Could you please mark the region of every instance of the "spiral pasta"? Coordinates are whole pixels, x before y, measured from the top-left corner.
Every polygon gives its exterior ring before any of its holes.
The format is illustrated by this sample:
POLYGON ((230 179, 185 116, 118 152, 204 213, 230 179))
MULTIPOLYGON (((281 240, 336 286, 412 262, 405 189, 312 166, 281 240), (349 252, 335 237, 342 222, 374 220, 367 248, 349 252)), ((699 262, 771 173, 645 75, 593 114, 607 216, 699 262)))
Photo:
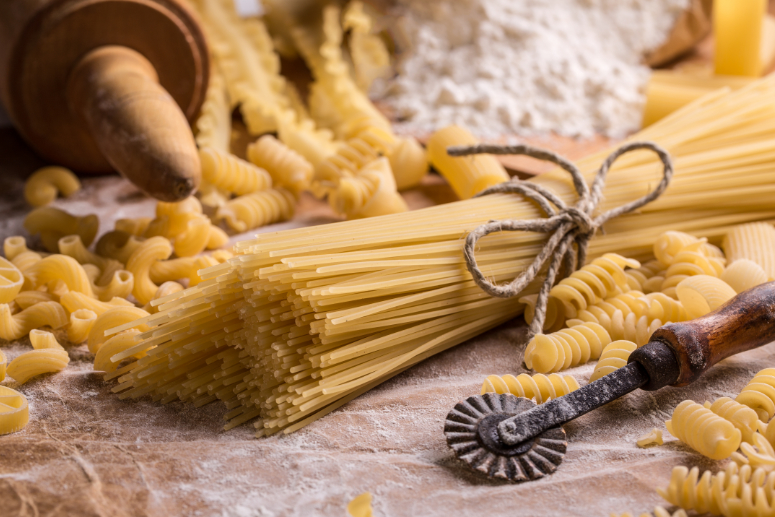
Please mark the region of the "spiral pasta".
POLYGON ((5 386, 0 386, 0 435, 8 434, 19 431, 26 426, 29 421, 29 408, 26 398, 20 393, 12 389, 5 386))
POLYGON ((144 304, 149 302, 158 288, 158 286, 150 279, 150 269, 157 261, 166 259, 172 254, 172 248, 169 241, 162 237, 151 237, 142 243, 132 254, 129 258, 126 264, 126 268, 134 275, 134 285, 132 293, 139 303, 144 304))
POLYGON ((271 135, 264 135, 248 146, 247 151, 248 160, 255 165, 267 171, 271 176, 273 184, 277 187, 282 187, 288 189, 297 196, 304 190, 308 189, 314 172, 313 166, 302 156, 281 142, 271 135))
POLYGON ((630 354, 639 347, 634 342, 623 340, 618 340, 607 345, 603 350, 593 373, 588 381, 592 382, 621 368, 626 365, 630 354))
MULTIPOLYGON (((123 352, 136 345, 135 336, 141 332, 137 329, 130 329, 121 332, 107 339, 96 351, 93 367, 95 371, 113 372, 117 369, 118 363, 111 362, 111 357, 123 352)), ((147 354, 143 352, 134 357, 141 358, 147 354)))
POLYGON ((229 201, 226 205, 218 209, 215 216, 216 220, 225 220, 229 227, 239 232, 243 232, 270 224, 290 219, 294 215, 295 199, 292 193, 282 188, 277 188, 241 196, 229 201))
POLYGON ((55 373, 61 371, 66 367, 70 360, 67 352, 61 348, 47 348, 29 351, 18 356, 7 366, 7 374, 14 379, 20 384, 23 384, 33 377, 47 373, 55 373))
POLYGON ((29 339, 34 350, 47 349, 52 349, 65 350, 57 340, 53 333, 36 329, 30 330, 29 339))
POLYGON ((624 271, 627 278, 630 289, 646 293, 653 292, 659 289, 649 289, 648 285, 657 281, 649 282, 653 277, 660 277, 661 279, 658 285, 661 287, 661 283, 664 279, 664 268, 658 260, 652 260, 642 264, 637 268, 629 268, 624 271))
POLYGON ((739 448, 741 441, 741 431, 730 422, 722 418, 703 406, 690 400, 685 400, 678 405, 673 412, 672 419, 666 422, 666 427, 671 434, 698 452, 709 458, 718 460, 727 458, 739 448))
POLYGON ((208 147, 204 147, 199 149, 199 154, 202 165, 202 179, 219 188, 237 195, 243 195, 261 190, 265 190, 272 187, 272 178, 266 170, 226 152, 208 147))
POLYGON ((758 264, 768 276, 768 280, 775 280, 775 227, 769 223, 760 222, 740 225, 733 228, 724 238, 723 247, 726 255, 731 263, 739 259, 748 259, 758 264))
MULTIPOLYGON (((709 471, 705 471, 699 478, 699 470, 696 466, 690 470, 683 466, 677 466, 673 468, 669 485, 665 488, 657 488, 658 494, 670 503, 686 510, 695 510, 698 514, 710 513, 714 515, 721 515, 726 508, 726 499, 728 491, 734 490, 735 485, 740 481, 740 470, 735 463, 730 463, 724 470, 714 475, 709 471)), ((750 468, 746 471, 750 473, 750 468)))
POLYGON ((736 291, 721 279, 706 275, 698 275, 686 279, 680 282, 676 288, 676 292, 679 300, 686 310, 690 318, 694 319, 704 315, 720 307, 725 303, 736 295, 736 291))
MULTIPOLYGON (((115 307, 108 310, 98 316, 91 329, 88 336, 88 348, 91 353, 97 353, 101 346, 106 341, 105 331, 148 316, 151 314, 147 311, 133 306, 115 307)), ((149 329, 146 324, 141 324, 136 327, 140 332, 144 332, 149 329)))
POLYGON ((25 270, 24 275, 31 280, 34 289, 48 285, 60 280, 66 285, 68 290, 82 293, 88 296, 94 296, 91 281, 87 274, 85 269, 73 258, 65 255, 55 254, 44 258, 25 270))
POLYGON ((752 261, 747 259, 738 259, 728 266, 721 274, 720 279, 734 289, 737 294, 768 281, 768 277, 764 270, 759 265, 752 261))
POLYGON ((762 469, 771 472, 775 469, 775 450, 770 442, 760 433, 757 432, 752 434, 752 439, 741 444, 741 448, 742 454, 736 452, 733 456, 733 460, 741 466, 748 465, 755 469, 762 469))
POLYGON ((99 221, 96 215, 92 214, 80 217, 52 207, 42 207, 34 210, 27 215, 23 223, 26 230, 32 235, 40 234, 43 243, 47 250, 53 253, 58 253, 58 240, 65 236, 78 234, 81 238, 85 246, 89 246, 96 236, 99 226, 99 221))
POLYGON ((0 303, 9 303, 14 300, 21 290, 24 283, 24 278, 21 271, 10 261, 0 256, 0 303))
POLYGON ((575 378, 569 375, 562 376, 558 374, 545 375, 539 374, 533 375, 521 374, 517 376, 508 375, 501 376, 491 375, 486 378, 482 386, 481 393, 494 392, 499 394, 510 393, 516 396, 535 400, 538 405, 550 400, 567 394, 580 388, 575 378))
POLYGON ((27 179, 24 189, 24 196, 27 202, 34 207, 40 207, 49 204, 55 200, 59 192, 65 197, 68 197, 81 189, 81 183, 73 172, 63 167, 55 166, 49 166, 38 169, 27 179))
POLYGON ((711 403, 706 401, 704 406, 715 414, 730 422, 741 431, 742 438, 743 442, 751 443, 754 435, 759 427, 759 419, 757 413, 750 408, 728 397, 722 397, 711 403))
POLYGON ((591 323, 597 323, 605 329, 613 340, 625 340, 632 341, 641 346, 646 343, 653 332, 663 324, 660 316, 664 316, 664 311, 658 303, 646 298, 636 291, 632 291, 606 300, 591 306, 579 313, 576 318, 567 320, 566 323, 571 329, 591 323), (652 309, 652 305, 657 305, 656 310, 652 309))
POLYGON ((759 371, 743 389, 740 394, 736 397, 736 401, 749 407, 755 411, 761 421, 768 422, 775 414, 775 368, 768 368, 759 371))
POLYGON ((676 255, 674 261, 665 272, 665 278, 660 287, 661 292, 671 297, 676 298, 676 287, 682 281, 690 277, 701 275, 705 276, 718 277, 724 269, 721 259, 708 258, 700 252, 683 250, 676 255))
POLYGON ((27 246, 26 239, 22 236, 9 236, 4 239, 3 248, 6 260, 12 260, 19 254, 30 251, 27 246))
POLYGON ((86 340, 97 318, 97 314, 93 311, 86 309, 78 309, 70 314, 70 323, 67 329, 68 340, 74 344, 80 344, 86 340))
POLYGON ((0 304, 0 338, 10 341, 17 340, 28 334, 31 330, 46 326, 56 329, 64 326, 68 323, 67 315, 63 307, 60 303, 52 301, 46 301, 31 306, 13 315, 8 304, 0 304))
POLYGON ((560 371, 598 358, 602 351, 603 347, 612 341, 607 331, 600 325, 596 323, 589 323, 572 328, 561 330, 550 335, 537 334, 530 342, 525 352, 525 363, 528 367, 540 373, 547 373, 560 371))
POLYGON ((225 81, 216 64, 211 67, 207 91, 198 117, 194 125, 196 132, 195 141, 200 148, 210 147, 222 152, 229 152, 231 138, 232 112, 225 81))

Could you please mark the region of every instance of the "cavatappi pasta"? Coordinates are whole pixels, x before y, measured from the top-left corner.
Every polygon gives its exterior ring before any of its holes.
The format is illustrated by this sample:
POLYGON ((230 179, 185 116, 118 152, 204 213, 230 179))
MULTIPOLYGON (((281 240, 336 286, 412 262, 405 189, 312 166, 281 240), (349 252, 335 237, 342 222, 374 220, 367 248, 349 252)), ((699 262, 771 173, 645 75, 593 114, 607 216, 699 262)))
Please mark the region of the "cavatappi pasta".
POLYGON ((24 197, 29 204, 34 207, 40 207, 49 204, 54 201, 60 192, 66 198, 81 189, 81 183, 73 172, 63 167, 55 166, 48 166, 37 170, 27 179, 24 189, 24 197))
POLYGON ((0 435, 8 434, 19 431, 26 426, 29 421, 29 408, 26 398, 20 393, 12 389, 5 386, 0 386, 0 435))
POLYGON ((23 384, 33 377, 47 373, 55 373, 64 370, 70 360, 68 354, 62 347, 57 348, 43 348, 25 352, 13 359, 9 364, 7 368, 7 374, 20 384, 23 384))

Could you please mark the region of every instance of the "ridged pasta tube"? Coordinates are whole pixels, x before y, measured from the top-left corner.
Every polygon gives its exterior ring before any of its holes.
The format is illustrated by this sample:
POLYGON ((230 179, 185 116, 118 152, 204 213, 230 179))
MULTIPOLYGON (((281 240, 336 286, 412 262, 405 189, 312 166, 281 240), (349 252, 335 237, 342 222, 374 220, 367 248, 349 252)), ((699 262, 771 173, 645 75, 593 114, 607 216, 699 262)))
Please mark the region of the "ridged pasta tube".
POLYGON ((7 374, 16 380, 19 384, 23 384, 33 377, 47 373, 55 373, 64 370, 70 360, 68 354, 64 349, 50 348, 45 348, 26 352, 16 357, 7 367, 7 374))
MULTIPOLYGON (((136 345, 135 336, 141 332, 137 329, 128 329, 108 338, 96 351, 93 369, 97 371, 112 372, 116 370, 118 363, 111 362, 112 357, 136 345)), ((146 352, 141 352, 134 357, 140 358, 146 355, 146 352)))
POLYGON ((24 275, 31 280, 34 289, 51 284, 60 280, 66 285, 68 290, 82 293, 88 296, 94 297, 91 281, 87 274, 85 269, 73 258, 65 255, 55 254, 44 258, 25 270, 24 275))
POLYGON ((123 264, 127 262, 132 253, 141 245, 144 239, 135 236, 123 231, 114 230, 103 235, 98 241, 96 245, 96 251, 98 255, 109 258, 114 259, 123 264))
POLYGON ((278 222, 287 220, 294 216, 295 199, 292 193, 282 188, 278 188, 241 196, 231 200, 224 206, 218 209, 215 216, 217 220, 225 220, 229 227, 239 232, 243 232, 278 222))
POLYGON ((768 281, 768 277, 765 271, 756 263, 747 259, 738 259, 728 266, 721 274, 720 279, 724 281, 738 293, 745 291, 768 281))
POLYGON ((237 195, 242 195, 272 188, 272 178, 266 170, 226 152, 205 146, 198 151, 202 165, 202 178, 214 186, 237 195))
POLYGON ((0 435, 4 435, 19 431, 26 426, 29 421, 29 408, 26 398, 20 393, 12 389, 5 386, 0 386, 0 435))
POLYGON ((685 400, 678 405, 673 412, 672 419, 666 422, 666 427, 671 434, 698 452, 709 458, 717 460, 728 458, 740 445, 742 436, 740 431, 730 422, 720 417, 701 405, 689 400, 685 400))
POLYGON ((84 342, 87 338, 98 316, 95 312, 87 309, 78 309, 70 314, 70 323, 67 329, 68 340, 74 344, 79 344, 84 342))
POLYGON ((24 278, 21 271, 10 261, 0 256, 0 303, 9 303, 14 300, 21 290, 24 283, 24 278))
POLYGON ((12 260, 19 254, 30 251, 27 246, 26 239, 22 236, 9 236, 4 239, 3 248, 6 260, 12 260))
POLYGON ((27 335, 30 331, 44 326, 48 326, 54 329, 60 328, 68 323, 67 315, 63 306, 59 303, 52 301, 48 301, 35 304, 30 307, 12 315, 8 304, 0 304, 0 338, 10 341, 19 339, 27 335))
POLYGON ((569 375, 562 376, 558 374, 552 374, 548 376, 540 374, 531 375, 521 374, 517 376, 509 375, 500 376, 491 375, 486 378, 481 389, 481 393, 494 392, 499 394, 510 393, 516 396, 535 400, 538 405, 550 400, 567 394, 580 388, 575 378, 569 375))
POLYGON ((63 167, 57 166, 49 166, 38 169, 27 179, 24 189, 24 196, 27 202, 34 207, 40 207, 49 204, 55 200, 59 192, 65 197, 68 197, 81 189, 81 183, 72 171, 63 167))
POLYGON ((775 279, 775 228, 772 224, 762 222, 739 225, 733 228, 724 238, 723 247, 729 261, 733 262, 739 259, 748 259, 760 265, 767 275, 770 281, 775 279))
POLYGON ((96 215, 92 214, 84 216, 75 216, 57 208, 49 207, 42 207, 34 210, 28 214, 23 223, 26 230, 32 235, 40 234, 43 243, 47 250, 53 253, 58 253, 58 242, 61 237, 78 234, 86 246, 90 245, 96 236, 99 226, 99 221, 96 215))
POLYGON ((619 340, 611 343, 604 348, 602 353, 593 373, 588 382, 592 382, 621 368, 626 365, 629 357, 632 352, 638 348, 636 344, 630 341, 623 340, 619 340))
POLYGON ((298 196, 300 192, 309 188, 314 172, 313 166, 302 156, 271 135, 264 135, 248 146, 247 151, 248 160, 257 166, 265 170, 271 175, 274 186, 286 188, 298 196))
POLYGON ((759 419, 757 413, 752 409, 728 397, 722 397, 711 403, 706 401, 704 406, 712 411, 712 412, 730 422, 741 431, 743 441, 751 444, 754 434, 759 428, 759 419))
POLYGON ((54 349, 65 350, 57 340, 53 333, 37 329, 30 330, 29 339, 34 350, 47 349, 54 349))
POLYGON ((113 259, 102 257, 97 254, 90 252, 84 245, 79 235, 69 235, 61 238, 58 243, 59 252, 64 255, 70 256, 81 264, 92 264, 98 267, 102 272, 109 268, 113 270, 119 269, 123 269, 123 265, 119 262, 113 259))
POLYGON ((14 301, 22 310, 41 302, 52 301, 59 302, 59 297, 55 294, 43 291, 21 291, 16 297, 14 301))
POLYGON ((686 310, 691 319, 700 317, 720 307, 725 303, 736 295, 736 291, 721 279, 706 275, 697 275, 681 281, 676 288, 676 292, 679 300, 686 310))
POLYGON ((466 130, 458 126, 453 125, 436 131, 427 142, 427 151, 430 162, 448 181, 457 195, 461 199, 469 199, 487 188, 511 179, 501 164, 494 156, 487 154, 480 154, 461 157, 452 157, 447 154, 447 148, 451 146, 467 146, 479 144, 478 140, 466 130))
MULTIPOLYGON (((136 307, 115 307, 99 315, 91 329, 88 338, 88 348, 91 353, 97 353, 102 344, 106 341, 105 331, 151 315, 146 311, 136 307)), ((148 330, 148 325, 141 324, 136 327, 140 332, 144 332, 148 330)))
MULTIPOLYGON (((98 316, 110 309, 119 306, 125 306, 133 307, 134 305, 126 299, 116 297, 107 302, 102 301, 77 292, 71 291, 64 294, 60 297, 60 302, 68 312, 72 313, 80 309, 87 309, 95 312, 98 316)), ((31 307, 36 307, 36 304, 31 307)))
POLYGON ((127 270, 131 272, 134 276, 134 287, 132 293, 139 303, 144 304, 150 302, 158 287, 150 278, 150 269, 157 261, 166 259, 172 254, 172 248, 169 241, 162 237, 151 237, 140 245, 132 254, 129 258, 126 264, 127 270))
POLYGON ((736 397, 736 401, 749 407, 755 411, 761 421, 768 422, 775 414, 775 368, 768 368, 759 371, 743 389, 740 394, 736 397))
POLYGON ((564 329, 549 335, 538 334, 530 342, 525 352, 525 364, 530 368, 540 373, 547 373, 560 371, 598 358, 602 351, 603 347, 612 341, 610 335, 601 325, 594 323, 589 323, 572 328, 564 329))

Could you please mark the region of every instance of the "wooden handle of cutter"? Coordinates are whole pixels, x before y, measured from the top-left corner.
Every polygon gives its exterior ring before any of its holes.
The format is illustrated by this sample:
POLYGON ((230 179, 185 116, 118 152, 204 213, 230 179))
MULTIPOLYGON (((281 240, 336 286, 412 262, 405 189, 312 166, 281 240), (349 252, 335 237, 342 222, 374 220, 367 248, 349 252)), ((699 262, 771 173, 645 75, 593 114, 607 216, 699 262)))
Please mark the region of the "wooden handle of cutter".
POLYGON ((194 140, 185 116, 175 101, 159 83, 157 74, 152 64, 138 52, 122 46, 104 46, 90 52, 82 58, 70 74, 67 87, 67 97, 71 110, 83 118, 100 150, 113 167, 148 194, 163 201, 179 201, 189 196, 198 187, 200 176, 200 163, 194 140))
POLYGON ((683 386, 692 382, 714 365, 725 358, 775 341, 775 282, 770 282, 753 288, 738 295, 716 310, 704 316, 688 322, 668 324, 656 330, 652 336, 650 341, 658 341, 670 346, 678 361, 680 372, 674 386, 683 386))

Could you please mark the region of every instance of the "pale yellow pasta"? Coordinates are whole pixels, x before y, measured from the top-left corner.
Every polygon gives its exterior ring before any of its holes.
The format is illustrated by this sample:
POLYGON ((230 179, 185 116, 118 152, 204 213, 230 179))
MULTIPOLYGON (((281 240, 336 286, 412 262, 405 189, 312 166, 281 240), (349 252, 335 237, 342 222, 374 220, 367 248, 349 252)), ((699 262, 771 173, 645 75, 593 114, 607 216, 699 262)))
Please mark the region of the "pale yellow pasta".
POLYGON ((351 517, 373 517, 373 512, 371 504, 372 502, 372 495, 370 492, 366 492, 354 498, 347 506, 347 510, 351 517))
POLYGON ((5 238, 3 245, 5 257, 8 260, 12 260, 21 253, 30 251, 26 244, 26 239, 21 236, 11 236, 5 238))
MULTIPOLYGON (((130 329, 112 336, 103 343, 96 351, 93 368, 97 371, 112 372, 116 370, 118 363, 111 362, 112 357, 136 345, 135 336, 140 333, 140 330, 134 329, 130 329)), ((136 358, 140 358, 146 355, 145 353, 139 353, 136 358)))
MULTIPOLYGON (((78 292, 70 291, 63 294, 60 298, 61 305, 71 313, 81 309, 87 309, 96 313, 98 316, 111 309, 117 307, 135 307, 131 302, 123 298, 116 297, 106 302, 101 301, 78 292)), ((36 304, 31 307, 36 307, 36 304)))
POLYGON ((711 403, 707 402, 703 405, 717 415, 729 421, 737 428, 741 431, 743 442, 752 443, 753 434, 759 429, 759 419, 757 413, 752 409, 728 397, 722 397, 711 403))
POLYGON ((666 427, 671 434, 698 452, 711 459, 720 460, 728 457, 737 450, 740 445, 742 436, 740 431, 730 422, 720 417, 701 405, 689 400, 685 400, 678 405, 673 412, 672 419, 666 422, 666 427))
POLYGON ((429 169, 428 164, 428 158, 425 150, 414 138, 408 137, 397 137, 396 141, 387 157, 388 157, 398 190, 402 190, 417 186, 427 174, 429 169))
POLYGON ((141 217, 137 218, 124 218, 116 220, 114 227, 115 231, 122 231, 138 237, 144 236, 152 220, 150 217, 141 217))
POLYGON ((81 189, 81 183, 72 171, 63 167, 55 166, 49 166, 38 169, 27 179, 24 189, 24 196, 27 202, 34 207, 40 207, 49 204, 55 200, 59 192, 65 197, 68 197, 81 189))
POLYGON ((209 218, 205 216, 200 216, 189 221, 186 226, 186 229, 174 237, 173 246, 176 255, 183 257, 188 257, 196 255, 202 252, 207 246, 210 241, 211 225, 209 218))
POLYGON ((201 182, 197 193, 202 204, 203 205, 209 207, 218 207, 224 205, 232 197, 231 193, 218 188, 206 182, 201 182))
POLYGON ((49 207, 42 207, 34 210, 27 215, 24 221, 24 228, 32 235, 39 234, 46 249, 53 253, 58 253, 58 240, 65 236, 78 234, 81 238, 85 246, 89 246, 96 236, 99 226, 99 221, 96 215, 92 214, 84 216, 75 216, 57 208, 49 207))
POLYGON ((743 389, 740 394, 736 397, 736 401, 749 407, 756 412, 760 420, 766 423, 775 415, 775 368, 768 368, 759 371, 743 389))
MULTIPOLYGON (((687 510, 694 510, 699 514, 710 513, 714 515, 721 515, 726 507, 726 499, 730 492, 734 492, 736 483, 740 482, 740 468, 734 463, 729 463, 725 469, 714 475, 709 471, 705 471, 699 478, 699 470, 696 466, 690 470, 682 465, 673 468, 669 485, 665 488, 656 488, 659 495, 672 504, 687 510)), ((750 467, 746 471, 750 477, 750 467)))
POLYGON ((721 279, 706 275, 698 275, 687 278, 679 283, 676 289, 678 299, 685 308, 690 318, 694 319, 704 315, 720 307, 729 300, 736 296, 736 291, 721 279))
POLYGON ((735 290, 736 293, 740 293, 768 281, 768 277, 764 270, 756 263, 747 259, 738 259, 732 263, 721 273, 720 278, 722 280, 735 290))
POLYGON ((155 262, 150 269, 150 278, 153 283, 160 284, 167 282, 191 277, 196 272, 196 261, 197 257, 182 257, 178 258, 155 262))
POLYGON ((67 352, 60 347, 59 349, 55 348, 50 348, 28 351, 18 356, 10 362, 7 368, 7 374, 14 379, 20 384, 23 384, 33 377, 47 373, 55 373, 64 370, 70 360, 67 352))
POLYGON ((84 342, 87 338, 92 328, 98 317, 96 313, 88 309, 78 309, 70 314, 70 323, 67 329, 68 340, 74 344, 79 344, 84 342))
POLYGON ((211 256, 198 256, 195 261, 192 274, 188 278, 189 284, 189 288, 197 285, 203 280, 199 274, 200 271, 205 270, 210 267, 219 264, 218 260, 211 256))
POLYGON ((224 263, 230 259, 235 255, 231 251, 225 250, 218 250, 213 252, 210 256, 214 258, 219 263, 224 263))
POLYGON ((60 303, 52 301, 46 301, 31 306, 13 315, 8 304, 0 304, 0 338, 10 341, 16 340, 21 338, 28 334, 31 330, 46 326, 57 329, 66 325, 68 321, 66 312, 60 303))
POLYGON ((229 152, 231 138, 232 112, 225 81, 219 70, 217 63, 211 63, 210 74, 207 91, 198 117, 194 125, 196 132, 195 140, 199 147, 210 147, 222 152, 229 152))
POLYGON ((387 158, 383 157, 371 162, 359 170, 351 177, 344 177, 339 180, 337 188, 332 190, 329 194, 329 203, 335 211, 351 219, 379 216, 408 211, 408 207, 402 196, 398 193, 394 178, 387 158))
POLYGON ((150 270, 155 262, 166 259, 172 254, 172 248, 169 241, 162 237, 151 237, 142 243, 132 254, 127 261, 126 267, 134 276, 134 287, 132 293, 139 303, 144 304, 149 302, 152 298, 158 287, 150 278, 150 270))
POLYGON ((4 380, 6 375, 7 358, 5 356, 1 349, 0 352, 0 382, 4 380))
POLYGON ((158 313, 158 307, 151 305, 153 301, 184 290, 184 286, 177 282, 173 281, 165 281, 160 285, 151 301, 142 308, 150 314, 158 313))
POLYGON ((668 231, 663 233, 658 237, 653 246, 653 251, 656 258, 664 268, 669 267, 675 260, 676 255, 690 245, 703 242, 703 240, 683 232, 673 231, 668 231))
POLYGON ((249 161, 268 172, 271 176, 273 185, 288 189, 297 196, 303 191, 308 189, 314 172, 313 166, 304 157, 281 142, 271 135, 264 135, 247 147, 247 156, 249 161))
POLYGON ((21 290, 25 280, 20 270, 10 261, 0 256, 0 303, 9 303, 14 300, 21 290))
POLYGON ((468 199, 487 188, 511 179, 501 164, 493 155, 482 154, 460 157, 452 157, 447 154, 447 148, 451 146, 467 146, 479 144, 478 140, 466 130, 458 126, 453 125, 436 131, 429 139, 427 145, 428 156, 432 165, 446 178, 460 199, 468 199))
POLYGON ((166 202, 158 201, 155 210, 157 218, 166 216, 174 219, 190 213, 199 214, 203 213, 202 205, 195 197, 191 196, 179 202, 166 202))
POLYGON ((639 347, 631 341, 622 340, 618 340, 607 345, 603 350, 594 371, 589 380, 591 382, 596 380, 625 366, 631 353, 639 347))
POLYGON ((35 289, 48 285, 60 280, 66 285, 68 290, 82 293, 88 296, 94 296, 91 281, 83 266, 71 257, 59 254, 55 254, 44 258, 34 264, 24 271, 24 275, 31 280, 32 284, 35 289))
POLYGON ((772 445, 766 438, 766 437, 758 432, 752 434, 752 439, 741 444, 741 449, 742 453, 734 453, 733 460, 741 466, 748 465, 755 469, 761 468, 769 472, 775 471, 775 450, 772 445))
POLYGON ((98 267, 101 272, 108 268, 115 270, 124 268, 122 264, 116 260, 102 257, 97 254, 90 252, 84 245, 79 235, 69 235, 61 238, 58 243, 59 251, 61 254, 69 256, 75 259, 81 264, 92 264, 98 267))
POLYGON ((564 329, 549 335, 538 334, 530 342, 525 352, 525 363, 528 367, 540 373, 547 373, 560 371, 598 358, 602 351, 603 347, 612 342, 611 338, 607 331, 600 325, 595 323, 587 323, 573 328, 564 329))
MULTIPOLYGON (((11 261, 13 265, 23 273, 29 269, 33 265, 42 260, 43 256, 37 252, 27 251, 19 254, 11 261)), ((25 282, 23 289, 31 288, 31 282, 25 278, 25 282)))
POLYGON ((203 146, 199 151, 200 160, 202 165, 202 179, 219 188, 237 195, 243 195, 271 188, 273 183, 270 174, 262 168, 226 152, 203 146))
POLYGON ((64 350, 64 348, 57 340, 53 333, 37 329, 30 330, 29 339, 34 350, 47 349, 53 349, 64 350))
POLYGON ((368 93, 371 85, 376 78, 387 78, 391 74, 390 59, 390 53, 381 37, 373 31, 374 20, 364 11, 364 2, 353 0, 347 4, 342 16, 342 25, 345 30, 350 31, 349 46, 356 82, 362 91, 368 93))
POLYGON ((628 284, 631 289, 647 293, 656 291, 661 287, 661 283, 664 279, 664 275, 665 269, 658 260, 654 259, 643 264, 638 268, 628 269, 624 272, 628 279, 628 284), (651 280, 658 276, 660 280, 651 280))
POLYGON ((645 435, 644 435, 636 441, 636 446, 643 448, 647 447, 651 445, 663 445, 664 441, 662 431, 658 429, 654 428, 654 429, 645 435))
POLYGON ((134 277, 131 272, 124 270, 113 271, 108 282, 104 285, 100 285, 96 283, 92 283, 92 290, 97 298, 102 301, 109 301, 115 297, 126 298, 132 293, 134 285, 134 277))
MULTIPOLYGON (((665 313, 664 306, 658 301, 647 297, 636 291, 630 291, 591 306, 579 313, 577 317, 566 321, 567 327, 576 328, 591 323, 595 323, 603 327, 613 340, 625 340, 634 342, 639 346, 646 344, 654 331, 670 320, 663 320, 665 313)), ((675 320, 682 321, 687 318, 675 320)))
POLYGON ((229 240, 228 234, 220 228, 214 225, 210 225, 209 229, 208 238, 206 245, 206 249, 211 250, 217 249, 221 248, 227 244, 229 240))
MULTIPOLYGON (((148 311, 135 307, 114 307, 99 315, 92 327, 88 336, 88 348, 91 353, 97 353, 101 346, 106 341, 105 331, 146 317, 150 315, 148 311)), ((139 324, 136 329, 142 332, 149 330, 146 324, 139 324)))
POLYGON ((775 227, 771 224, 762 222, 745 224, 734 227, 724 238, 723 245, 724 251, 729 261, 733 262, 739 259, 748 259, 758 264, 768 276, 768 280, 775 280, 775 227))
POLYGON ((270 224, 287 220, 293 217, 295 206, 295 198, 291 192, 282 188, 278 188, 241 196, 229 201, 226 205, 218 209, 215 216, 216 220, 225 220, 229 227, 239 232, 243 232, 270 224))
POLYGON ((676 289, 678 284, 687 278, 699 275, 703 275, 715 277, 719 277, 724 268, 722 262, 718 259, 712 258, 708 258, 699 251, 685 249, 678 253, 675 257, 673 262, 664 273, 665 278, 660 287, 661 292, 673 298, 677 298, 676 289))
POLYGON ((5 386, 0 386, 0 435, 8 434, 19 431, 26 426, 29 421, 29 408, 26 398, 20 393, 12 389, 5 386))
POLYGON ((509 375, 500 376, 491 375, 486 378, 481 389, 481 393, 494 392, 499 394, 510 393, 516 396, 535 400, 538 405, 555 398, 565 395, 580 388, 575 378, 569 375, 562 376, 558 374, 552 374, 548 376, 540 374, 531 375, 521 374, 517 376, 509 375))
POLYGON ((132 253, 141 245, 144 239, 135 236, 123 231, 114 230, 103 235, 98 241, 96 245, 96 251, 99 256, 113 259, 123 264, 127 262, 132 253))

